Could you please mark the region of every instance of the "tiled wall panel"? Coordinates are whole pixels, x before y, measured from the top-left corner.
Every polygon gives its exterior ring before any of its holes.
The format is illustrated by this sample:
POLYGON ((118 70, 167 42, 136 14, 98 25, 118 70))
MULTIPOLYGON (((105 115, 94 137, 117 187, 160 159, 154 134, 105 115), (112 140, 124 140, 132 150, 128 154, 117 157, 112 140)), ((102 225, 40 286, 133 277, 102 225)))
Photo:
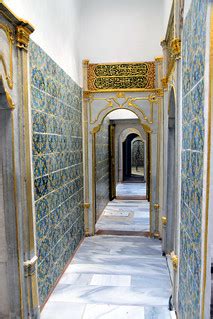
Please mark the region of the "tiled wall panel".
POLYGON ((200 319, 201 269, 201 244, 202 222, 203 184, 203 167, 205 126, 204 119, 204 77, 206 28, 207 0, 193 0, 184 24, 182 61, 183 65, 182 100, 183 115, 182 120, 182 190, 181 213, 180 248, 180 272, 179 295, 179 319, 200 319))
POLYGON ((108 136, 109 136, 108 130, 109 126, 109 120, 106 118, 103 123, 99 132, 97 133, 96 138, 96 218, 100 218, 99 217, 103 211, 109 201, 109 140, 108 136))
POLYGON ((38 279, 40 303, 43 304, 71 256, 84 234, 84 218, 82 205, 83 201, 82 136, 81 90, 79 86, 39 47, 31 41, 30 49, 31 91, 32 122, 33 138, 34 193, 36 218, 36 235, 38 259, 38 279))

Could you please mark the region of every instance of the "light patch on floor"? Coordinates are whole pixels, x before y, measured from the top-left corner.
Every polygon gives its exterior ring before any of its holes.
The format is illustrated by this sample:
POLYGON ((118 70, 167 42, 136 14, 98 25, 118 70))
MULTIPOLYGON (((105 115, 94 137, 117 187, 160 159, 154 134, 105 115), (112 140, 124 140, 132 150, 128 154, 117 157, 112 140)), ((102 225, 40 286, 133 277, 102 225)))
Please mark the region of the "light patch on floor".
POLYGON ((93 275, 90 285, 107 286, 120 286, 118 287, 126 286, 130 286, 131 284, 131 276, 125 275, 112 275, 97 274, 93 275))
POLYGON ((104 211, 104 216, 115 217, 128 217, 129 215, 129 213, 125 212, 108 211, 104 211))

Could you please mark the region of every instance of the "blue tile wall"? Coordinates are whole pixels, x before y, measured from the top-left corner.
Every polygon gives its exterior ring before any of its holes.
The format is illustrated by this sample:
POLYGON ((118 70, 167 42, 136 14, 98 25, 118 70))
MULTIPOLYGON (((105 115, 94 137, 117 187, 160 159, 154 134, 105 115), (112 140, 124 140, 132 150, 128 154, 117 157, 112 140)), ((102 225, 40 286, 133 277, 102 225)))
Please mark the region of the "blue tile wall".
POLYGON ((34 192, 36 219, 36 235, 38 259, 38 280, 40 304, 44 303, 48 295, 51 291, 84 234, 83 193, 82 137, 82 111, 81 98, 82 94, 81 89, 44 51, 33 42, 31 42, 30 47, 31 96, 33 141, 34 192))
POLYGON ((182 51, 182 144, 182 185, 181 208, 180 247, 179 310, 179 319, 199 319, 201 306, 200 304, 201 284, 201 244, 202 222, 203 180, 203 157, 205 128, 204 117, 204 77, 206 34, 207 0, 193 0, 184 24, 182 51))
POLYGON ((96 136, 96 219, 98 219, 109 201, 109 137, 108 139, 109 133, 108 134, 109 125, 109 121, 106 117, 100 129, 96 136))

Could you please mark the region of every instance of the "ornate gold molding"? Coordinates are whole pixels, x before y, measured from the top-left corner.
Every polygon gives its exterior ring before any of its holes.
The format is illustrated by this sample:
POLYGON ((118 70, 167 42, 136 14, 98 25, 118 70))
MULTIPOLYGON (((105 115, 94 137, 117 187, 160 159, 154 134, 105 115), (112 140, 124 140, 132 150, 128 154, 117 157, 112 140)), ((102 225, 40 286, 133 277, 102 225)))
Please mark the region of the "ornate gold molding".
POLYGON ((39 257, 35 256, 30 260, 28 260, 24 262, 24 271, 25 277, 32 276, 34 274, 36 269, 36 265, 38 258, 39 257))
POLYGON ((108 109, 109 109, 109 113, 112 109, 120 108, 124 108, 129 109, 127 108, 132 107, 138 111, 142 114, 143 118, 147 123, 148 124, 153 124, 154 116, 154 103, 158 103, 159 101, 159 95, 155 93, 149 94, 148 96, 138 97, 126 96, 124 92, 116 92, 118 93, 114 96, 106 97, 94 97, 94 95, 91 95, 89 99, 89 108, 90 124, 95 124, 98 120, 100 116, 100 114, 108 109), (92 103, 95 101, 104 101, 107 103, 99 112, 94 120, 92 118, 92 103), (148 117, 144 111, 137 103, 139 101, 148 101, 150 104, 150 116, 148 117))
POLYGON ((161 221, 162 219, 162 223, 165 227, 167 224, 167 217, 163 216, 162 215, 161 221))
POLYGON ((21 26, 17 26, 16 33, 17 47, 27 50, 28 48, 29 43, 30 39, 30 34, 32 33, 29 29, 24 26, 20 25, 21 26))
POLYGON ((160 206, 157 202, 155 205, 154 203, 154 208, 157 209, 161 208, 160 207, 160 206))
POLYGON ((172 54, 175 59, 179 59, 180 58, 181 50, 181 40, 178 38, 174 38, 171 42, 171 50, 172 54))

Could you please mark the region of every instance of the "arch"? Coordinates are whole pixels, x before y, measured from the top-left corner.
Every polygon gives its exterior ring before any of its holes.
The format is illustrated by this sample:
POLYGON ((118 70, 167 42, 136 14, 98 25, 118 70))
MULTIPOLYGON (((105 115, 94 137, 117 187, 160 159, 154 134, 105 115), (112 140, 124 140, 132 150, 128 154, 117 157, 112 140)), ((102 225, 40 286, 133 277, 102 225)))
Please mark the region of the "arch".
POLYGON ((139 111, 130 105, 128 108, 124 106, 122 108, 118 106, 119 107, 114 107, 114 108, 109 110, 107 107, 107 109, 103 109, 99 114, 96 123, 97 121, 96 125, 94 125, 92 132, 93 133, 97 133, 100 129, 103 122, 107 115, 114 111, 120 109, 118 110, 124 109, 128 110, 132 112, 137 116, 139 121, 145 132, 150 133, 152 132, 152 130, 150 126, 145 123, 143 123, 143 120, 139 111), (102 115, 101 117, 101 113, 103 113, 102 115))
POLYGON ((138 129, 134 128, 126 128, 120 133, 119 138, 119 140, 120 138, 122 142, 126 139, 129 134, 133 133, 137 134, 145 143, 145 140, 141 133, 138 129))

